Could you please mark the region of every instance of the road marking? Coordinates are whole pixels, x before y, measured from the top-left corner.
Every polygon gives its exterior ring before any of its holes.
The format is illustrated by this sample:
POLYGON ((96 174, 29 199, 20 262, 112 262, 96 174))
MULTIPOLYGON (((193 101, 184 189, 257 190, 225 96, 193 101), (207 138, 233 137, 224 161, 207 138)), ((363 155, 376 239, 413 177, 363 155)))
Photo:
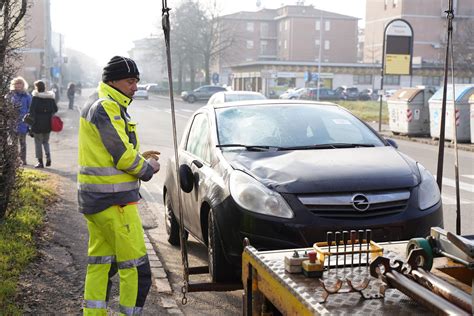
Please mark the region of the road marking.
MULTIPOLYGON (((443 205, 455 205, 457 204, 456 199, 455 197, 452 197, 448 195, 442 194, 442 201, 443 205)), ((466 205, 470 204, 474 204, 474 202, 472 201, 461 199, 460 202, 460 204, 464 204, 466 205)))
POLYGON ((465 174, 460 176, 465 177, 470 179, 474 179, 474 175, 469 175, 465 174))
POLYGON ((193 113, 196 111, 192 110, 186 109, 181 109, 181 111, 186 112, 193 113))
MULTIPOLYGON (((175 111, 175 115, 184 118, 188 119, 191 116, 187 115, 185 115, 178 112, 182 111, 187 112, 189 111, 193 113, 195 112, 191 110, 179 109, 181 110, 175 111)), ((167 110, 161 110, 171 115, 171 110, 169 109, 165 109, 167 110)))
MULTIPOLYGON (((465 182, 459 181, 459 189, 473 193, 474 193, 474 185, 465 182)), ((443 177, 443 185, 445 185, 451 187, 456 187, 456 181, 452 179, 443 177)))

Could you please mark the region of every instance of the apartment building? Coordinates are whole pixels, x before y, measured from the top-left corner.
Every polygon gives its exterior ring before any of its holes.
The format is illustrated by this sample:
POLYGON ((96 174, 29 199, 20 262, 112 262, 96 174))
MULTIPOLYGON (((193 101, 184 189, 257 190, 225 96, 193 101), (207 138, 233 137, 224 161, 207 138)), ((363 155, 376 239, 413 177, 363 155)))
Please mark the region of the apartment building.
MULTIPOLYGON (((382 59, 383 43, 383 34, 385 26, 394 19, 404 19, 410 23, 414 32, 414 44, 413 51, 414 61, 421 63, 439 64, 444 63, 445 49, 443 47, 446 40, 447 29, 446 25, 447 21, 445 12, 448 8, 448 0, 366 0, 366 17, 365 28, 364 57, 363 59, 365 63, 380 63, 382 59)), ((474 0, 454 0, 454 30, 461 30, 470 22, 474 28, 474 0)))
POLYGON ((24 37, 25 41, 25 46, 23 49, 23 58, 19 75, 23 76, 28 82, 32 83, 36 80, 41 79, 51 79, 51 70, 54 65, 54 54, 52 44, 51 22, 50 15, 50 0, 37 0, 32 3, 27 15, 22 21, 20 28, 22 29, 21 33, 24 37))
POLYGON ((224 51, 219 58, 219 66, 220 70, 229 66, 243 63, 261 61, 289 61, 312 62, 349 63, 355 63, 357 59, 358 31, 358 18, 320 10, 312 6, 296 5, 288 5, 277 9, 263 9, 256 12, 240 12, 223 16, 221 20, 223 33, 222 40, 228 40, 232 37, 232 43, 229 48, 224 51))
POLYGON ((134 47, 128 52, 130 57, 136 61, 140 70, 140 78, 142 83, 160 83, 167 79, 166 69, 166 64, 164 61, 164 44, 161 38, 157 37, 150 37, 134 41, 134 47))

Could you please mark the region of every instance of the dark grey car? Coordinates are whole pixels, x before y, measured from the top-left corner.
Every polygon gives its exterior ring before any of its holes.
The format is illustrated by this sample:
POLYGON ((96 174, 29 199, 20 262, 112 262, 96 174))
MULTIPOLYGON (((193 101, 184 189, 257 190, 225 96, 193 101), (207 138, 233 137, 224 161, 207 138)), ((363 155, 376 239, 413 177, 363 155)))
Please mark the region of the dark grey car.
POLYGON ((179 245, 178 190, 182 190, 181 203, 185 230, 208 247, 210 273, 214 281, 227 281, 240 268, 243 238, 247 237, 256 249, 277 249, 310 247, 315 242, 325 240, 327 231, 372 228, 374 241, 402 240, 429 235, 431 226, 443 226, 441 196, 434 177, 420 164, 397 150, 394 145, 345 109, 334 104, 287 100, 259 100, 203 106, 191 117, 183 135, 178 153, 181 183, 178 188, 174 156, 167 163, 163 194, 166 211, 168 240, 172 245, 179 245))
POLYGON ((185 91, 181 93, 181 96, 183 100, 189 102, 189 103, 193 103, 199 100, 209 100, 212 95, 217 92, 224 91, 226 91, 226 88, 219 86, 205 85, 207 86, 202 86, 193 90, 194 91, 185 91))

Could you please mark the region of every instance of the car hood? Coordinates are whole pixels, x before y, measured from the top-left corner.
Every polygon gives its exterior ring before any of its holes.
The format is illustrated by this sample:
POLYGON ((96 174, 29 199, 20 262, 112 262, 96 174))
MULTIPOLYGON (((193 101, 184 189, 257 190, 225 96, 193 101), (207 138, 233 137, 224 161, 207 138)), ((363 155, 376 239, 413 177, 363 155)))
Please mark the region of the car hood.
POLYGON ((233 168, 243 170, 274 190, 283 193, 309 193, 378 190, 406 188, 416 186, 419 182, 419 173, 414 161, 400 153, 392 147, 384 147, 339 149, 325 149, 292 151, 258 152, 243 151, 239 152, 227 152, 223 153, 233 168))

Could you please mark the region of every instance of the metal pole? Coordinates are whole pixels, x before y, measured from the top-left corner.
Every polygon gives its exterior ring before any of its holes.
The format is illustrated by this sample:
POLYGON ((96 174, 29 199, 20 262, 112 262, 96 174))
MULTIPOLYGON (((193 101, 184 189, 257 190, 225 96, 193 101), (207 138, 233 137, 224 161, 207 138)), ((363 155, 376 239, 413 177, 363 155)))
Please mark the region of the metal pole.
POLYGON ((385 60, 385 52, 386 38, 386 34, 385 36, 387 25, 384 29, 383 38, 382 61, 381 70, 380 90, 381 91, 380 96, 379 116, 379 122, 378 131, 381 132, 382 118, 383 97, 384 74, 385 60))
POLYGON ((186 292, 188 292, 189 278, 189 266, 187 254, 187 246, 184 235, 183 211, 181 205, 182 198, 181 197, 179 166, 179 161, 176 126, 175 111, 173 90, 172 69, 170 43, 170 30, 169 13, 170 9, 167 6, 167 0, 162 0, 162 26, 164 33, 166 48, 168 74, 169 90, 172 124, 175 165, 176 179, 176 188, 178 195, 178 203, 180 231, 180 241, 181 253, 183 268, 183 274, 184 284, 182 288, 183 296, 182 301, 183 305, 187 303, 186 292))
POLYGON ((319 101, 320 97, 320 88, 321 68, 321 64, 322 48, 323 42, 322 44, 323 20, 323 16, 321 8, 320 11, 320 17, 319 40, 319 47, 318 66, 318 70, 317 89, 317 101, 319 101))
POLYGON ((446 54, 444 72, 443 96, 442 100, 441 119, 440 126, 439 149, 438 154, 437 177, 437 182, 440 192, 442 191, 442 185, 443 167, 444 159, 445 125, 446 108, 447 88, 448 71, 449 55, 449 46, 451 41, 452 31, 452 21, 454 17, 453 8, 453 1, 449 0, 449 8, 446 12, 448 21, 448 27, 446 49, 446 54))
POLYGON ((453 126, 454 148, 455 158, 454 162, 455 174, 455 180, 456 202, 456 234, 461 236, 461 209, 460 200, 459 177, 459 164, 458 155, 457 136, 456 113, 456 104, 455 100, 456 100, 454 80, 454 44, 455 43, 451 42, 451 66, 452 86, 453 92, 452 90, 453 100, 453 126))

